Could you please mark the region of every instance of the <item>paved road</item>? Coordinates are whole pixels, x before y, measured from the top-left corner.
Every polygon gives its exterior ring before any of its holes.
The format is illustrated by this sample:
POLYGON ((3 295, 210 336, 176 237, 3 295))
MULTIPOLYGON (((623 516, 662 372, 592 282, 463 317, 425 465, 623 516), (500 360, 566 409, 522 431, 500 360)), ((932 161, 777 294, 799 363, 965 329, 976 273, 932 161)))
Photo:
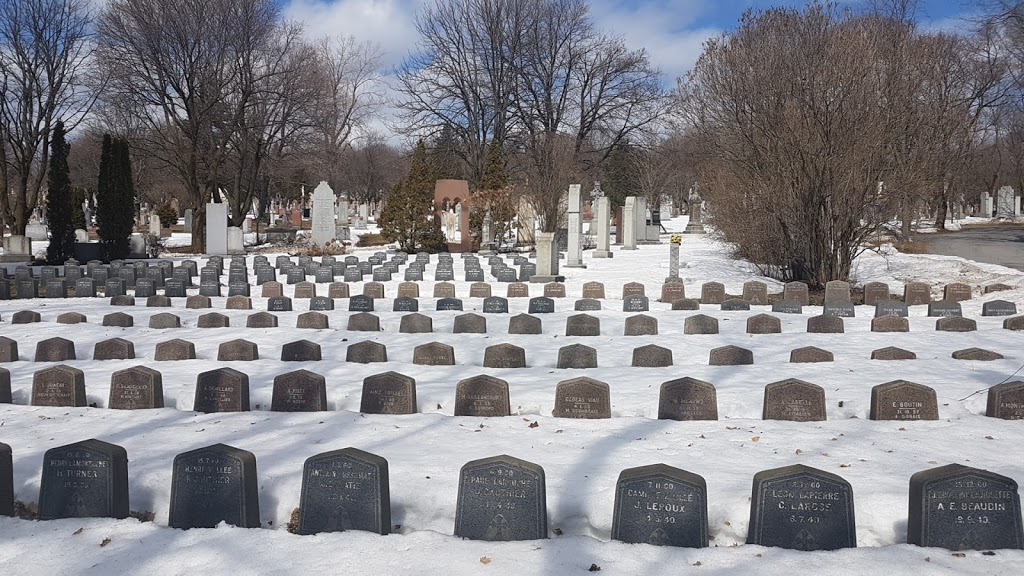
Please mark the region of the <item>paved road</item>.
POLYGON ((939 234, 918 235, 917 239, 927 244, 930 253, 957 256, 976 261, 1001 265, 1024 271, 1024 226, 983 226, 963 229, 959 232, 939 234))

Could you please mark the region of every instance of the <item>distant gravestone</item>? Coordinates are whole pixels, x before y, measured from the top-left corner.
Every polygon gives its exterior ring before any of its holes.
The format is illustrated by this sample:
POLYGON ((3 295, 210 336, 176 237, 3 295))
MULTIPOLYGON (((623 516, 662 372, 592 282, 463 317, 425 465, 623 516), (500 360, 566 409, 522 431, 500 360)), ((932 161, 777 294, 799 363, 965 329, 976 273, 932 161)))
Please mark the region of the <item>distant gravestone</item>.
POLYGON ((754 475, 747 540, 748 544, 779 547, 797 550, 831 550, 856 547, 856 529, 852 488, 848 482, 836 475, 803 465, 794 465, 760 472, 754 475))
POLYGON ((214 528, 221 522, 245 528, 257 528, 261 525, 258 498, 258 482, 255 456, 250 452, 222 444, 218 444, 176 455, 172 469, 171 499, 168 522, 168 527, 185 529, 194 528, 214 528))
POLYGON ((767 314, 758 314, 748 318, 746 322, 746 333, 751 334, 774 334, 781 333, 781 319, 767 314))
POLYGON ((689 377, 685 377, 663 383, 660 388, 658 412, 658 419, 686 421, 693 420, 718 420, 716 389, 712 384, 689 377))
POLYGON ((958 317, 963 315, 961 305, 956 301, 942 300, 944 301, 933 301, 928 304, 928 317, 958 317))
POLYGON ((129 410, 163 408, 164 402, 161 373, 145 366, 138 366, 114 372, 111 376, 108 408, 115 409, 129 410))
POLYGON ((783 300, 796 302, 803 306, 809 305, 809 289, 807 284, 799 281, 785 283, 783 291, 783 300))
POLYGON ((743 286, 742 299, 754 305, 768 305, 767 285, 764 282, 756 281, 746 281, 743 286))
POLYGON ((888 315, 871 319, 871 332, 909 332, 910 327, 908 318, 888 315))
POLYGON ((1017 312, 1015 303, 1004 300, 992 300, 994 301, 985 302, 982 307, 982 316, 1014 316, 1017 312))
POLYGON ((76 359, 74 342, 60 337, 54 337, 37 342, 34 359, 35 362, 61 362, 76 359))
POLYGON ((349 300, 349 312, 374 312, 374 299, 364 295, 354 295, 349 300))
POLYGON ((286 343, 282 346, 281 361, 294 361, 299 362, 320 361, 322 358, 321 348, 319 344, 306 340, 298 340, 298 341, 286 343))
POLYGON ((840 300, 831 300, 824 303, 822 315, 827 316, 831 316, 843 318, 850 318, 855 317, 855 308, 852 302, 840 300))
POLYGON ((993 386, 988 389, 986 416, 1010 420, 1024 420, 1024 382, 1014 381, 993 386))
POLYGON ((97 342, 94 347, 93 360, 122 360, 135 358, 134 344, 130 341, 119 338, 113 338, 97 342))
POLYGON ((719 333, 719 324, 717 318, 701 314, 697 314, 686 318, 684 321, 684 334, 689 335, 697 335, 702 334, 706 335, 719 333))
POLYGON ((432 342, 414 347, 413 364, 434 366, 441 365, 455 365, 454 347, 438 342, 432 342))
POLYGON ((323 411, 328 409, 326 393, 326 381, 324 376, 305 370, 298 370, 275 376, 273 383, 271 411, 282 412, 306 412, 323 411))
POLYGON ((937 420, 939 416, 936 393, 932 388, 904 380, 898 380, 875 386, 871 389, 870 420, 937 420))
POLYGON ((543 296, 549 298, 561 298, 566 296, 565 284, 561 283, 549 283, 544 285, 543 292, 543 296))
POLYGON ((499 344, 486 347, 484 354, 483 366, 489 368, 522 368, 526 367, 526 357, 525 350, 521 347, 510 344, 499 344))
POLYGON ((83 371, 63 364, 34 372, 31 394, 31 405, 36 406, 81 407, 86 405, 86 395, 83 371))
POLYGON ((790 379, 765 385, 762 420, 780 420, 800 422, 819 421, 826 421, 825 393, 823 388, 814 384, 795 379, 790 379))
POLYGON ((329 318, 327 315, 320 312, 310 311, 298 315, 296 322, 296 328, 301 329, 315 329, 322 330, 329 329, 329 318))
POLYGON ((528 298, 529 296, 529 289, 527 284, 519 282, 510 283, 507 288, 506 297, 511 298, 521 298, 519 297, 528 298))
POLYGON ((604 283, 591 281, 584 284, 582 290, 582 297, 588 299, 605 299, 605 292, 604 283))
POLYGON ((811 346, 791 350, 790 363, 804 363, 833 362, 835 357, 832 352, 811 346))
POLYGON ((460 471, 459 487, 454 535, 474 540, 497 541, 531 540, 547 538, 547 521, 544 471, 540 466, 509 456, 499 456, 467 462, 460 471))
POLYGON ((249 411, 249 380, 246 374, 230 368, 220 368, 200 373, 197 377, 193 411, 207 413, 249 411))
POLYGON ((663 464, 656 464, 623 470, 617 480, 613 512, 612 539, 628 543, 644 543, 653 545, 701 548, 708 546, 707 492, 705 480, 700 476, 663 464))
POLYGON ((8 444, 0 443, 0 516, 14 516, 14 498, 13 475, 13 466, 12 449, 8 444))
POLYGON ((399 333, 433 333, 432 320, 429 316, 417 313, 403 315, 400 322, 399 333))
POLYGON ((999 283, 988 285, 984 286, 984 294, 988 294, 994 292, 1010 290, 1014 288, 1010 286, 1005 284, 999 283))
POLYGON ((984 470, 956 464, 951 464, 915 473, 910 479, 907 542, 920 546, 964 550, 1024 549, 1024 529, 1022 525, 1020 500, 1017 483, 1010 478, 984 470))
POLYGON ((586 314, 577 314, 568 317, 566 321, 565 336, 600 336, 600 318, 586 314))
POLYGON ((844 333, 844 325, 843 318, 838 316, 832 316, 822 315, 808 318, 807 323, 807 333, 844 333))
POLYGON ((969 332, 977 330, 977 322, 973 319, 958 317, 939 318, 936 322, 936 331, 961 332, 969 332))
POLYGON ((365 378, 363 382, 360 410, 361 413, 370 414, 413 414, 417 412, 416 392, 415 379, 395 372, 386 372, 365 378))
POLYGON ((671 303, 685 298, 685 287, 682 281, 672 282, 663 284, 661 294, 660 301, 664 303, 671 303))
POLYGON ((626 317, 624 324, 624 336, 633 336, 658 335, 658 321, 654 317, 642 314, 626 317))
POLYGON ((484 334, 487 332, 486 325, 486 318, 477 314, 470 313, 460 315, 455 317, 453 325, 453 333, 475 333, 484 334))
POLYGON ((673 364, 672 350, 653 344, 643 346, 633 349, 631 367, 649 367, 656 368, 672 366, 673 364))
POLYGON ((646 296, 638 295, 631 295, 623 298, 623 312, 644 312, 649 311, 649 300, 646 296))
POLYGON ((557 364, 557 368, 562 369, 580 369, 597 368, 597 350, 591 347, 580 344, 574 344, 561 347, 558 352, 557 364))
POLYGON ((373 532, 383 535, 390 534, 391 520, 388 463, 384 458, 353 448, 346 448, 314 455, 305 461, 300 499, 298 533, 303 534, 356 530, 373 532))
POLYGON ((95 439, 91 439, 51 449, 44 454, 39 497, 39 518, 43 520, 63 518, 105 517, 124 519, 129 515, 128 466, 127 451, 122 447, 95 439))
POLYGON ((908 306, 919 305, 927 305, 931 300, 931 295, 930 286, 924 283, 918 282, 910 282, 905 285, 904 290, 904 301, 908 306))
POLYGON ((278 320, 277 316, 268 312, 258 312, 248 316, 246 320, 246 328, 278 328, 278 320))
POLYGON ((896 347, 886 347, 880 349, 874 350, 871 355, 871 360, 909 360, 916 359, 916 354, 912 352, 896 347))
POLYGON ((802 304, 797 300, 784 299, 773 303, 772 306, 772 312, 775 313, 798 314, 802 314, 802 304))
POLYGON ((749 365, 753 364, 753 355, 752 351, 736 346, 730 345, 713 349, 710 351, 709 360, 709 365, 716 366, 749 365))
POLYGON ((972 290, 969 285, 962 283, 949 283, 944 287, 943 298, 944 301, 958 302, 972 299, 972 290))
POLYGON ((508 313, 509 310, 508 305, 508 300, 505 298, 497 296, 490 296, 483 299, 482 312, 487 314, 494 313, 500 313, 498 314, 508 313))
POLYGON ((851 302, 851 290, 850 285, 848 282, 837 280, 826 282, 824 300, 826 302, 837 300, 847 302, 851 302))
POLYGON ((347 326, 347 330, 352 331, 380 331, 380 321, 378 317, 373 314, 364 312, 360 312, 349 317, 347 326))
POLYGON ((359 363, 387 362, 387 353, 385 345, 377 342, 369 341, 365 341, 349 345, 346 354, 346 362, 359 363))
POLYGON ((218 355, 217 359, 219 362, 232 361, 254 361, 259 359, 258 348, 258 344, 242 339, 237 339, 220 344, 218 348, 218 355))
POLYGON ((510 318, 508 330, 508 334, 512 335, 519 334, 542 334, 542 323, 540 319, 526 314, 519 314, 510 318))
POLYGON ((887 316, 908 317, 908 308, 906 303, 895 300, 881 300, 875 304, 875 308, 874 317, 877 318, 887 316))
POLYGON ((166 361, 187 360, 196 358, 195 347, 194 343, 179 339, 174 339, 156 344, 154 358, 155 361, 166 361))
POLYGON ((877 282, 870 282, 864 285, 864 304, 868 306, 876 306, 880 303, 891 299, 890 290, 888 284, 877 282))
POLYGON ((510 416, 510 408, 508 383, 503 380, 486 375, 480 375, 458 381, 456 388, 456 394, 454 416, 493 417, 510 416))
POLYGON ((721 304, 725 299, 725 289, 723 284, 716 282, 707 282, 702 285, 701 296, 701 304, 721 304))
POLYGON ((610 390, 608 384, 591 378, 579 377, 557 383, 556 390, 555 407, 552 415, 558 417, 588 419, 602 419, 611 417, 610 390))
POLYGON ((535 297, 530 299, 529 303, 528 312, 530 314, 539 314, 554 313, 555 311, 554 299, 547 297, 535 297))

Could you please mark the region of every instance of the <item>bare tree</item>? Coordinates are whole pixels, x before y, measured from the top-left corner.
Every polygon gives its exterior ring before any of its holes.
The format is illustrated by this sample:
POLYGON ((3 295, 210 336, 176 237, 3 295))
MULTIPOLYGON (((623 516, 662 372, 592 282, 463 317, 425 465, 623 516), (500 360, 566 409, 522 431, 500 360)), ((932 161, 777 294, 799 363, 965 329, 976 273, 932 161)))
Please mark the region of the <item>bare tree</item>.
POLYGON ((49 155, 48 142, 53 122, 63 120, 69 131, 86 115, 94 100, 96 78, 92 77, 91 58, 93 47, 90 37, 92 15, 87 0, 1 0, 0 5, 0 134, 3 144, 0 148, 0 182, 5 187, 0 199, 0 217, 10 225, 14 234, 24 235, 29 216, 39 202, 49 155))

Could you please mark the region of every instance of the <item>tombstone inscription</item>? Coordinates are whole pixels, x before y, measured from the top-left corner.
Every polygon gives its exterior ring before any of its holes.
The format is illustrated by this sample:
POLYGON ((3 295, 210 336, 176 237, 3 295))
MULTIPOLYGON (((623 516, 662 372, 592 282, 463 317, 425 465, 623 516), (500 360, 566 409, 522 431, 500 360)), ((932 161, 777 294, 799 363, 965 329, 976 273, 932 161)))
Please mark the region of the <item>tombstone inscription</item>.
POLYGON ((298 534, 308 534, 352 530, 361 530, 387 535, 391 529, 391 520, 388 463, 384 458, 353 448, 347 448, 313 455, 304 462, 298 534))
POLYGON ((250 452, 222 444, 217 444, 177 455, 173 460, 170 504, 168 526, 174 528, 214 528, 222 521, 231 525, 248 528, 257 528, 261 525, 258 496, 258 483, 255 456, 250 452))
POLYGON ((831 550, 856 547, 856 529, 852 488, 849 483, 837 475, 803 465, 794 465, 760 472, 754 475, 747 543, 799 550, 831 550))
POLYGON ((505 455, 468 462, 461 468, 454 535, 474 540, 497 541, 530 540, 547 538, 547 520, 544 470, 538 465, 505 455))
POLYGON ((128 476, 128 462, 126 450, 122 447, 95 439, 91 439, 47 450, 44 454, 39 499, 39 518, 43 520, 63 518, 98 517, 127 518, 129 513, 128 476))
POLYGON ((611 539, 629 543, 643 543, 655 545, 699 548, 708 547, 707 493, 706 482, 701 476, 663 464, 657 464, 623 470, 620 474, 616 486, 611 539))

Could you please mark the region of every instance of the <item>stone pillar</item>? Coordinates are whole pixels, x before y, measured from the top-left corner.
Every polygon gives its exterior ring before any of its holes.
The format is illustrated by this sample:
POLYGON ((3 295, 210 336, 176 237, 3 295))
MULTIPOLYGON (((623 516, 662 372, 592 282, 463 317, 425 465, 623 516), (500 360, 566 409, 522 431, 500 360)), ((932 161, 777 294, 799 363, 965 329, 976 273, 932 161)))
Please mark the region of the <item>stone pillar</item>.
POLYGON ((326 181, 321 181, 315 189, 312 195, 311 223, 312 243, 319 246, 324 246, 336 239, 336 232, 335 215, 336 195, 326 181))
POLYGON ((530 283, 541 283, 560 282, 564 281, 564 276, 558 275, 558 253, 554 246, 555 234, 550 232, 536 232, 537 274, 529 278, 530 283))
POLYGON ((192 209, 186 209, 184 213, 184 233, 191 234, 193 230, 193 213, 192 209))
POLYGON ((647 243, 647 199, 644 197, 636 197, 634 212, 634 216, 636 220, 634 231, 635 240, 637 244, 643 244, 647 243))
POLYGON ((670 246, 669 269, 669 276, 665 279, 665 283, 680 282, 681 280, 679 276, 679 264, 680 242, 675 241, 680 237, 673 236, 670 246))
POLYGON ((349 205, 347 199, 342 199, 338 202, 337 213, 337 220, 339 226, 347 226, 350 224, 349 211, 349 205))
POLYGON ((481 230, 480 250, 480 254, 488 255, 495 254, 493 236, 493 219, 489 208, 488 208, 483 219, 481 230))
POLYGON ((227 254, 232 255, 236 255, 245 254, 244 245, 244 234, 242 228, 233 226, 227 228, 227 254))
POLYGON ((228 255, 227 227, 227 204, 223 203, 208 203, 206 213, 206 254, 210 256, 215 255, 228 255))
POLYGON ((636 221, 637 197, 626 197, 622 215, 622 225, 623 231, 622 250, 637 250, 636 221))
POLYGON ((149 217, 149 234, 152 235, 160 236, 161 228, 161 224, 160 219, 158 214, 152 213, 149 217))
POLYGON ((582 223, 581 219, 582 203, 581 188, 579 184, 574 184, 569 186, 568 199, 567 224, 567 268, 586 268, 582 261, 582 223))
POLYGON ((365 203, 359 204, 358 213, 359 220, 357 225, 357 229, 366 229, 367 227, 369 216, 369 205, 365 203))
POLYGON ((614 253, 610 251, 610 222, 611 200, 607 197, 602 197, 597 199, 597 224, 596 241, 597 245, 594 254, 594 258, 612 258, 614 253))

